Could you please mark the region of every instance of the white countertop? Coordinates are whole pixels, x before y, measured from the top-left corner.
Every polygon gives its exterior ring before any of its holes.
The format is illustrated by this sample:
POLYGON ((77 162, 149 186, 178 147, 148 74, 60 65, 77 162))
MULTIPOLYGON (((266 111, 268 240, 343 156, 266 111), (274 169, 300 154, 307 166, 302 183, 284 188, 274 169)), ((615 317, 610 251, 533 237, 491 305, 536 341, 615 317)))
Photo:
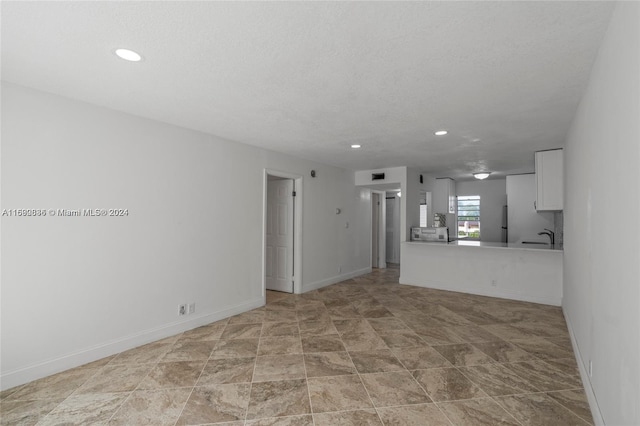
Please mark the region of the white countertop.
POLYGON ((405 244, 416 245, 427 245, 449 247, 472 247, 487 248, 510 249, 522 249, 527 250, 563 252, 562 247, 557 245, 552 248, 548 245, 536 244, 510 243, 474 241, 466 240, 457 240, 448 243, 436 242, 406 241, 405 244))

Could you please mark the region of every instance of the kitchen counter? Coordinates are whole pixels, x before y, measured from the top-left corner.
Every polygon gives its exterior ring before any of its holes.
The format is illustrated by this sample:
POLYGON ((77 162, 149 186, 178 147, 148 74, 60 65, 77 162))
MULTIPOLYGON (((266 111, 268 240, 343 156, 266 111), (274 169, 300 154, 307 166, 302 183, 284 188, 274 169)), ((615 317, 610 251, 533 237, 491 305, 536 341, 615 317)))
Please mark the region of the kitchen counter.
POLYGON ((404 244, 421 245, 427 244, 435 246, 448 247, 454 246, 463 247, 497 248, 502 249, 511 249, 534 250, 538 251, 541 250, 562 252, 562 248, 559 244, 551 248, 549 245, 539 244, 509 243, 495 242, 488 242, 468 240, 456 240, 448 243, 438 242, 416 241, 407 242, 404 244))
POLYGON ((560 306, 562 301, 563 253, 561 249, 552 249, 544 245, 512 244, 459 240, 448 243, 428 242, 401 242, 400 283, 430 288, 560 306))

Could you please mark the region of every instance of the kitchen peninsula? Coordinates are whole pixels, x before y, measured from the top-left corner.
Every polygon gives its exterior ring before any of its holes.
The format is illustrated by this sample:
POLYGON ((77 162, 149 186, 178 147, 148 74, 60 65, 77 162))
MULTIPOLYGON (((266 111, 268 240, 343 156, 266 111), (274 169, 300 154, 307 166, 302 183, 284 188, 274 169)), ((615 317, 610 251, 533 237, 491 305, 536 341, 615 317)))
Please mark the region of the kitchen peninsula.
POLYGON ((401 243, 401 268, 400 283, 423 287, 539 303, 560 306, 562 301, 563 257, 563 249, 540 245, 513 244, 458 240, 450 243, 408 242, 401 243))

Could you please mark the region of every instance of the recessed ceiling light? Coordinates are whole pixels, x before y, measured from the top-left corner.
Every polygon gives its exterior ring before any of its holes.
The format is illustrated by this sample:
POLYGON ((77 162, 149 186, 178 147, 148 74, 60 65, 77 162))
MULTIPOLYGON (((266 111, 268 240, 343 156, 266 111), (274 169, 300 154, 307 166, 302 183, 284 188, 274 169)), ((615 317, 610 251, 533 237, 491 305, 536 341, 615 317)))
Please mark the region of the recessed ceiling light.
POLYGON ((492 173, 490 172, 484 172, 480 173, 474 173, 473 175, 476 179, 483 180, 487 178, 492 173))
POLYGON ((359 144, 353 144, 352 143, 351 148, 356 149, 361 148, 361 145, 359 144))
POLYGON ((445 130, 439 130, 435 132, 435 135, 440 136, 446 135, 448 132, 445 130))
POLYGON ((136 52, 132 51, 132 50, 120 48, 120 49, 115 50, 115 54, 119 57, 125 60, 135 62, 141 61, 142 59, 141 55, 136 52))

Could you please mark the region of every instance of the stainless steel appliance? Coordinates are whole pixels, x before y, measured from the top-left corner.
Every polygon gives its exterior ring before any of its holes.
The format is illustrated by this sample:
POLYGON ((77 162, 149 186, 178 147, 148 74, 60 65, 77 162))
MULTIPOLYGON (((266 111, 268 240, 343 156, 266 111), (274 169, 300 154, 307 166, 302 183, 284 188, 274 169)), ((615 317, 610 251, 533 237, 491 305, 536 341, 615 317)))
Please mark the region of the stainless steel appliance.
POLYGON ((411 241, 436 242, 443 242, 447 243, 449 240, 449 236, 448 227, 411 227, 411 241))

